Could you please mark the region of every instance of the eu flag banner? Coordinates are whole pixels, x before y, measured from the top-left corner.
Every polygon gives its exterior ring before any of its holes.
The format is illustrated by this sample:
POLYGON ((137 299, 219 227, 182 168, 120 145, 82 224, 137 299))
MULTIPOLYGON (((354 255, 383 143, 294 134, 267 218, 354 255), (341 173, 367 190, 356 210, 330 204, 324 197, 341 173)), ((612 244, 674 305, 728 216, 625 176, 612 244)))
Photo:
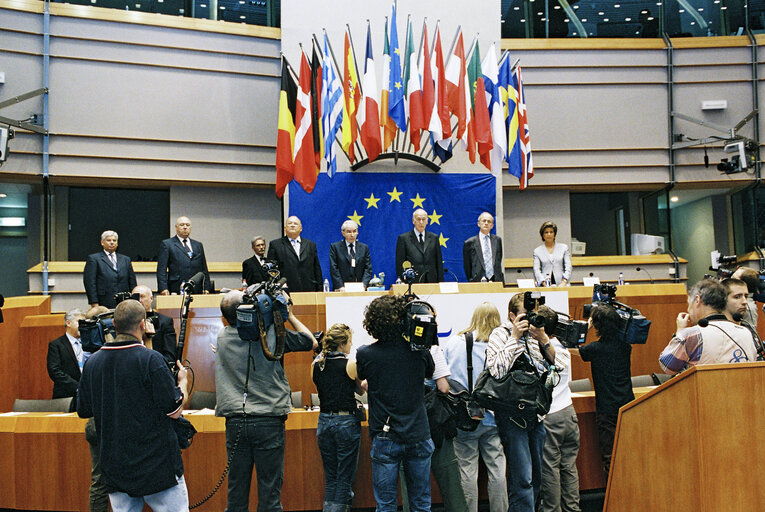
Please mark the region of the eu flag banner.
POLYGON ((294 181, 289 184, 289 215, 296 215, 301 219, 303 227, 302 235, 316 243, 324 277, 329 279, 329 248, 331 243, 341 240, 341 224, 350 218, 359 224, 359 241, 369 245, 374 275, 385 272, 385 284, 387 288, 396 281, 395 268, 395 248, 398 235, 413 229, 412 214, 417 207, 427 211, 429 219, 427 230, 439 236, 444 264, 446 281, 455 281, 453 274, 461 281, 466 281, 461 257, 464 240, 478 233, 477 218, 485 210, 495 216, 495 177, 490 174, 413 174, 391 173, 337 173, 332 181, 322 172, 312 193, 308 194, 294 181))

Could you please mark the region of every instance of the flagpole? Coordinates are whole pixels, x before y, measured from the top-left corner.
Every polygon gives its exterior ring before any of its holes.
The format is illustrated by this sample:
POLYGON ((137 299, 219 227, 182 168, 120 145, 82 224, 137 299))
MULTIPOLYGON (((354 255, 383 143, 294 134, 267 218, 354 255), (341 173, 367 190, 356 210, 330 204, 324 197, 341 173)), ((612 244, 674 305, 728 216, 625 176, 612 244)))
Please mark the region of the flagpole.
MULTIPOLYGON (((406 42, 404 55, 407 61, 403 63, 403 69, 407 69, 410 65, 409 60, 409 39, 411 24, 411 14, 407 14, 407 29, 405 35, 406 42)), ((397 133, 396 148, 396 153, 400 151, 403 152, 403 149, 399 143, 397 133)), ((403 99, 405 106, 408 100, 408 95, 409 91, 408 90, 403 99)), ((411 130, 411 121, 410 117, 407 117, 407 121, 408 129, 411 130)), ((403 146, 406 147, 407 141, 410 137, 405 136, 403 146)), ((406 77, 405 71, 402 75, 402 82, 404 77, 406 77)), ((406 88, 408 88, 408 83, 402 85, 406 88)), ((397 163, 397 154, 395 160, 397 163)))
POLYGON ((457 40, 461 32, 461 25, 459 25, 456 32, 452 43, 450 49, 447 60, 444 64, 444 70, 446 70, 450 61, 456 45, 457 40))
MULTIPOLYGON (((409 75, 411 76, 411 65, 409 51, 409 42, 411 34, 411 13, 407 17, 407 33, 406 37, 407 43, 405 53, 407 61, 406 63, 406 67, 409 71, 409 75)), ((413 145, 411 139, 411 131, 409 132, 410 136, 407 137, 408 143, 407 145, 405 140, 406 151, 410 153, 413 145)), ((409 116, 408 121, 409 129, 412 130, 411 123, 411 116, 409 116)), ((408 101, 409 97, 408 82, 407 85, 407 96, 404 101, 408 101)), ((414 71, 419 74, 419 69, 415 69, 414 71)), ((420 94, 421 90, 422 86, 420 86, 420 94)), ((411 105, 409 107, 411 110, 411 105)))
MULTIPOLYGON (((418 50, 417 65, 417 72, 419 75, 419 68, 420 62, 423 56, 422 53, 424 47, 427 17, 424 17, 419 48, 418 50)), ((422 137, 425 133, 420 133, 420 151, 418 152, 418 156, 422 156, 423 151, 425 150, 424 146, 422 142, 422 137)), ((422 75, 421 78, 421 94, 424 87, 424 83, 422 81, 422 75)), ((410 139, 410 150, 412 146, 411 139, 410 139)), ((428 62, 427 65, 431 65, 428 62)), ((429 133, 426 129, 425 131, 429 133)))
MULTIPOLYGON (((352 55, 360 94, 363 101, 364 97, 362 84, 362 80, 359 80, 359 68, 357 62, 355 51, 355 46, 353 42, 349 24, 346 24, 347 32, 349 40, 350 50, 352 55)), ((368 157, 368 155, 359 142, 359 140, 361 133, 361 129, 357 122, 357 134, 358 136, 355 142, 355 146, 360 156, 368 157)), ((356 113, 358 113, 358 104, 356 107, 356 113)), ((359 157, 359 161, 365 159, 359 157)), ((368 24, 369 20, 367 20, 368 24)))
MULTIPOLYGON (((319 44, 318 40, 314 34, 312 34, 312 38, 316 48, 323 61, 324 55, 319 44)), ((341 140, 338 140, 338 132, 336 132, 334 141, 337 142, 342 151, 350 163, 350 157, 348 153, 343 149, 341 140)), ((330 45, 328 38, 327 40, 328 46, 330 45)), ((324 155, 322 155, 322 159, 324 159, 324 155)), ((334 70, 337 72, 337 69, 334 70)))

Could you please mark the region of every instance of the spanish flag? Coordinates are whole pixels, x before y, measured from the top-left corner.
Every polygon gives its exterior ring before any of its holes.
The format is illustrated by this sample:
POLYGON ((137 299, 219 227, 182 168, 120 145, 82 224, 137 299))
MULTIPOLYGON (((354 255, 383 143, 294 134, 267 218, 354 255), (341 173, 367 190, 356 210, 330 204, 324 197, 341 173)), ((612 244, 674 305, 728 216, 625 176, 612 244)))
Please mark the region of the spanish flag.
POLYGON ((345 35, 344 50, 344 73, 343 90, 344 102, 342 128, 342 147, 348 155, 351 163, 355 163, 354 146, 358 136, 357 119, 357 112, 361 96, 360 92, 355 63, 354 55, 351 47, 349 29, 347 29, 345 35))
POLYGON ((281 198, 287 185, 294 177, 293 151, 295 135, 295 121, 297 90, 297 86, 290 73, 289 65, 286 59, 282 55, 282 68, 281 87, 279 105, 278 128, 276 158, 276 196, 281 198))

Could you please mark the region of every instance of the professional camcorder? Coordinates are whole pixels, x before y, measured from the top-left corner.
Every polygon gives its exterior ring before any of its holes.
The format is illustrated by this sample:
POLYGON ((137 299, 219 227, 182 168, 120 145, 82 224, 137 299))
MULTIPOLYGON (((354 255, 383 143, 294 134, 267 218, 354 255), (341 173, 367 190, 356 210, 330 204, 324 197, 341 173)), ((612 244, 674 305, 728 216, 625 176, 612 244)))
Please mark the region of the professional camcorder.
POLYGON ((238 306, 236 327, 240 338, 245 341, 251 342, 260 341, 265 356, 270 360, 279 360, 283 356, 286 333, 284 323, 289 315, 289 307, 292 303, 281 293, 287 278, 280 278, 280 272, 276 263, 268 262, 262 268, 267 272, 269 279, 258 284, 251 285, 244 293, 242 304, 238 306))
POLYGON ((429 303, 418 300, 411 300, 405 307, 405 313, 403 329, 403 337, 409 343, 412 350, 429 350, 432 345, 438 344, 436 315, 434 309, 429 303))
MULTIPOLYGON (((89 319, 83 319, 79 320, 79 330, 83 350, 92 353, 100 349, 106 342, 107 335, 110 335, 113 340, 116 334, 113 322, 114 308, 89 319)), ((129 292, 118 292, 113 297, 116 304, 128 299, 133 299, 138 300, 138 294, 133 295, 129 292)), ((158 319, 154 313, 147 314, 147 320, 151 320, 154 324, 156 329, 158 319)))
MULTIPOLYGON (((584 343, 588 327, 587 322, 572 320, 570 316, 556 311, 558 318, 553 330, 553 336, 559 340, 565 347, 572 348, 576 348, 584 343), (565 316, 565 320, 560 319, 565 316)), ((538 306, 545 304, 545 298, 539 291, 529 291, 524 293, 524 308, 526 311, 526 318, 530 324, 538 328, 544 327, 547 320, 543 315, 538 314, 535 310, 538 306)))
POLYGON ((584 305, 583 310, 583 314, 584 318, 589 318, 593 306, 599 303, 610 305, 616 312, 620 318, 619 332, 622 333, 622 339, 629 344, 646 344, 651 322, 642 315, 639 310, 630 307, 616 300, 616 286, 611 284, 595 284, 593 288, 593 296, 592 303, 584 305))

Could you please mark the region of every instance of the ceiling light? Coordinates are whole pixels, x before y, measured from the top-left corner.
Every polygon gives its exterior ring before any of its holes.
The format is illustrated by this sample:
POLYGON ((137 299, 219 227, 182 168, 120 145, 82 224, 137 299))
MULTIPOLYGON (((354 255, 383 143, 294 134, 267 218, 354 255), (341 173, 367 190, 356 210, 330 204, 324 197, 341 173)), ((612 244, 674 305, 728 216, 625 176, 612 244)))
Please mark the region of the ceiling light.
POLYGON ((685 13, 685 10, 683 9, 679 9, 678 12, 681 13, 685 13))
POLYGON ((699 13, 700 12, 703 12, 704 9, 702 8, 698 8, 699 13))
POLYGON ((207 6, 207 4, 200 4, 200 8, 206 8, 207 6))
POLYGON ((514 9, 515 11, 516 9, 516 11, 520 9, 520 8, 519 6, 515 6, 514 9))
POLYGON ((620 8, 620 4, 614 4, 614 8, 620 8))
POLYGON ((565 23, 569 23, 571 21, 567 18, 565 18, 564 21, 565 23))
POLYGON ((0 193, 0 198, 6 198, 7 196, 8 195, 4 193, 0 193))
POLYGON ((608 22, 609 20, 609 18, 603 18, 604 23, 605 22, 608 22))
POLYGON ((625 19, 625 23, 626 22, 632 21, 630 17, 626 17, 625 19))
POLYGON ((520 19, 521 24, 522 23, 525 23, 526 21, 526 19, 520 19))
POLYGON ((560 5, 555 5, 554 8, 555 9, 557 10, 561 8, 560 5))
POLYGON ((582 18, 581 21, 583 22, 587 22, 587 19, 586 18, 582 18))
POLYGON ((599 14, 597 15, 603 16, 605 13, 602 11, 601 11, 597 13, 599 14))
POLYGON ((677 202, 679 201, 679 197, 674 195, 670 198, 671 203, 672 202, 677 202))
POLYGON ((246 19, 246 16, 244 15, 240 15, 240 19, 246 19))

